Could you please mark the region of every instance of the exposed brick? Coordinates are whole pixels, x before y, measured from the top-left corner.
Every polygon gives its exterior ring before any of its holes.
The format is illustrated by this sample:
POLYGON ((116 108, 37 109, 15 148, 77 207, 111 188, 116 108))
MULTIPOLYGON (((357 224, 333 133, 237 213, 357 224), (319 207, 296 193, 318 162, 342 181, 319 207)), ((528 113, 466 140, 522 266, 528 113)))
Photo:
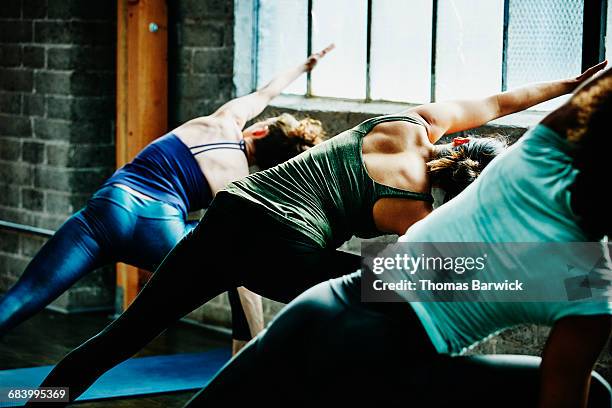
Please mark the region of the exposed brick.
POLYGON ((177 3, 177 16, 181 21, 190 20, 196 20, 213 19, 217 20, 222 19, 230 19, 233 17, 232 4, 232 0, 208 0, 204 1, 200 0, 182 0, 177 3))
POLYGON ((0 276, 0 292, 5 292, 9 290, 13 286, 16 281, 16 279, 8 274, 8 269, 6 265, 6 255, 0 255, 0 271, 4 271, 0 276))
POLYGON ((96 169, 75 170, 71 174, 71 191, 75 193, 91 193, 101 186, 101 185, 112 173, 112 168, 100 168, 96 169))
POLYGON ((28 235, 21 235, 21 252, 24 256, 31 257, 35 256, 39 252, 41 247, 46 243, 48 239, 43 237, 34 236, 28 235))
POLYGON ((34 218, 31 212, 26 211, 26 210, 9 207, 0 206, 0 219, 18 223, 22 223, 28 225, 32 225, 34 218))
POLYGON ((16 20, 14 21, 3 21, 0 25, 0 37, 4 43, 15 43, 30 42, 32 39, 32 21, 24 21, 16 20))
POLYGON ((66 170, 53 167, 39 166, 34 169, 34 186, 38 188, 58 190, 67 192, 71 190, 70 179, 70 173, 66 170))
POLYGON ((60 144, 50 144, 46 146, 46 150, 47 164, 51 166, 61 167, 65 167, 68 161, 68 156, 69 144, 65 143, 60 144))
POLYGON ((15 232, 6 231, 0 230, 0 252, 15 253, 19 252, 19 235, 15 232))
POLYGON ((14 115, 0 114, 0 137, 12 136, 23 137, 27 137, 31 135, 32 131, 32 127, 30 118, 26 116, 18 116, 14 115))
POLYGON ((68 141, 76 143, 109 143, 113 140, 112 127, 112 123, 108 120, 100 121, 72 122, 56 119, 34 118, 34 133, 37 138, 48 140, 57 140, 68 141))
POLYGON ((18 69, 10 68, 0 69, 0 89, 11 91, 31 91, 33 88, 33 79, 32 70, 17 68, 18 69))
POLYGON ((71 214, 68 213, 64 214, 44 215, 36 217, 33 221, 33 226, 47 229, 55 231, 66 221, 66 218, 71 214))
POLYGON ((80 121, 80 120, 103 119, 111 118, 114 113, 114 99, 106 97, 62 97, 52 96, 47 99, 48 112, 47 113, 48 117, 73 120, 80 121))
POLYGON ((35 46, 26 46, 23 48, 22 57, 23 65, 28 67, 35 68, 40 68, 44 66, 45 58, 45 51, 43 47, 35 46))
POLYGON ((89 194, 75 194, 69 193, 47 192, 45 199, 45 212, 56 214, 71 214, 83 207, 90 196, 89 194))
POLYGON ((29 259, 19 256, 8 256, 5 261, 8 274, 15 277, 21 276, 21 275, 29 263, 29 259))
POLYGON ((70 94, 71 90, 71 80, 72 72, 54 72, 38 71, 34 77, 34 87, 37 93, 70 94))
POLYGON ((8 92, 0 91, 0 113, 13 113, 20 114, 21 112, 22 101, 22 97, 20 93, 12 92, 8 92))
POLYGON ((177 66, 176 67, 176 72, 181 73, 191 73, 193 70, 193 60, 192 62, 193 54, 193 48, 181 48, 178 52, 178 58, 176 62, 177 66))
POLYGON ((22 189, 22 207, 29 210, 36 211, 43 211, 44 205, 44 193, 35 189, 27 189, 22 189))
POLYGON ((47 14, 47 7, 46 0, 23 0, 23 16, 27 18, 44 18, 47 14))
POLYGON ((88 145, 79 144, 65 145, 51 145, 47 146, 47 156, 49 165, 60 166, 74 168, 99 167, 108 165, 114 161, 114 145, 88 145))
POLYGON ((34 40, 38 43, 63 44, 70 44, 111 45, 115 40, 115 30, 113 25, 101 22, 83 21, 35 21, 34 26, 34 40))
POLYGON ((21 151, 22 143, 20 139, 12 139, 5 138, 0 144, 0 159, 10 161, 19 161, 21 158, 21 151))
POLYGON ((20 198, 19 187, 14 185, 8 184, 3 181, 0 185, 0 205, 5 206, 14 207, 18 208, 21 204, 20 198))
POLYGON ((231 76, 233 71, 233 54, 231 49, 206 49, 204 50, 196 50, 193 57, 193 71, 199 73, 219 74, 223 74, 231 76))
POLYGON ((33 116, 44 116, 45 112, 45 100, 43 95, 39 94, 23 94, 23 114, 33 116))
POLYGON ((21 59, 22 49, 21 45, 13 44, 0 44, 0 66, 7 67, 16 67, 21 65, 21 59))
POLYGON ((224 28, 225 28, 224 35, 224 46, 229 48, 234 46, 234 42, 234 37, 233 39, 234 31, 233 25, 225 25, 224 28))
POLYGON ((224 37, 225 27, 223 23, 219 22, 208 22, 205 24, 180 24, 178 27, 178 36, 180 43, 178 45, 202 47, 220 47, 224 45, 224 37))
POLYGON ((16 162, 8 162, 4 161, 0 163, 0 180, 9 184, 27 186, 31 185, 32 179, 32 169, 28 164, 16 162))
POLYGON ((115 61, 115 51, 114 47, 106 46, 63 46, 49 48, 47 52, 47 60, 48 68, 53 69, 69 70, 74 69, 80 70, 85 69, 107 70, 114 71, 115 61))
POLYGON ((230 77, 208 74, 192 74, 188 75, 182 74, 177 75, 177 91, 180 98, 191 98, 196 97, 216 100, 225 89, 231 89, 231 85, 232 81, 230 77))
POLYGON ((67 20, 76 18, 81 19, 108 20, 112 21, 116 16, 116 2, 112 1, 93 1, 71 0, 48 0, 48 17, 54 19, 62 19, 67 20))
POLYGON ((40 164, 44 162, 44 155, 45 147, 44 143, 32 141, 24 141, 22 148, 22 160, 28 163, 35 164, 40 164))
POLYGON ((76 193, 90 193, 100 186, 103 181, 110 175, 111 169, 102 169, 98 168, 92 169, 77 169, 71 170, 42 166, 36 168, 34 174, 34 184, 36 187, 76 193))
POLYGON ((181 102, 176 110, 176 119, 178 123, 183 123, 196 117, 208 115, 216 110, 223 102, 217 102, 209 99, 197 98, 190 98, 182 97, 181 102))
POLYGON ((75 72, 72 77, 71 89, 71 93, 76 96, 89 95, 95 96, 108 95, 114 95, 115 91, 115 77, 114 73, 102 72, 75 72))
POLYGON ((21 15, 21 0, 3 0, 2 5, 0 8, 0 18, 19 18, 21 15))

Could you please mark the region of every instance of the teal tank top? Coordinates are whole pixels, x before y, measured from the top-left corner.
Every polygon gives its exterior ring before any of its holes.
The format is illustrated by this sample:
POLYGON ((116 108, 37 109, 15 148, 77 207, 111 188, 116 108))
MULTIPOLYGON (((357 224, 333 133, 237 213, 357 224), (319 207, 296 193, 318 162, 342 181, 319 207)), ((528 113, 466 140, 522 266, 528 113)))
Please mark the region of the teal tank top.
MULTIPOLYGON (((545 242, 585 242, 589 240, 578 224, 570 206, 570 187, 577 173, 568 154, 570 146, 566 140, 545 126, 539 125, 528 132, 507 151, 493 160, 482 173, 479 178, 454 199, 437 209, 429 216, 413 225, 399 240, 405 242, 518 242, 524 243, 545 242)), ((454 355, 463 353, 480 342, 506 328, 525 323, 552 325, 558 319, 570 315, 612 314, 612 305, 603 299, 598 301, 564 302, 411 302, 412 307, 419 317, 438 352, 454 355)), ((553 270, 564 271, 568 268, 563 259, 546 259, 553 270)), ((602 257, 609 259, 606 246, 602 244, 602 257)), ((602 274, 610 274, 608 262, 602 274)), ((500 277, 505 271, 497 271, 500 277)))
POLYGON ((366 170, 362 156, 362 140, 377 124, 392 121, 403 121, 423 125, 418 119, 406 116, 382 116, 366 120, 357 126, 342 133, 275 167, 248 176, 227 186, 226 191, 259 206, 272 216, 298 231, 317 245, 324 247, 337 247, 354 235, 365 238, 383 235, 375 226, 372 211, 374 205, 377 200, 384 197, 403 198, 433 202, 432 194, 411 192, 380 184, 371 179, 366 170))

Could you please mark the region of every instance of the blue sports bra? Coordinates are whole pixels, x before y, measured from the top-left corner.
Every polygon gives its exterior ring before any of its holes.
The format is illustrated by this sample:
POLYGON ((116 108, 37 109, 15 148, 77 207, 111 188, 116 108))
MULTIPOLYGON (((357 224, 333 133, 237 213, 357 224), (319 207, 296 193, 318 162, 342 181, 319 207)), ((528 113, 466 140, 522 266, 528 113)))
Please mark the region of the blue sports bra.
POLYGON ((244 139, 239 142, 230 141, 205 144, 188 147, 173 133, 168 133, 148 145, 129 163, 120 168, 104 183, 103 187, 114 184, 122 184, 153 198, 173 205, 180 209, 186 217, 188 212, 199 210, 208 206, 213 197, 208 183, 194 157, 201 153, 219 149, 241 150, 246 154, 244 139))

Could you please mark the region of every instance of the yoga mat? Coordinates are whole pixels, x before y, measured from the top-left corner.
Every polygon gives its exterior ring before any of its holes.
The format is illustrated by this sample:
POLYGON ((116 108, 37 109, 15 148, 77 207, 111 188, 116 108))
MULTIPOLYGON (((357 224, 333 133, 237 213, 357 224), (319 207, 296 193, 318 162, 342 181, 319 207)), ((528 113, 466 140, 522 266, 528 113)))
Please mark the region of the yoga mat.
MULTIPOLYGON (((108 371, 77 400, 79 401, 126 397, 192 390, 201 388, 207 385, 215 374, 231 358, 231 351, 227 349, 217 349, 200 353, 190 353, 134 358, 128 360, 108 371)), ((8 389, 36 388, 49 373, 54 366, 39 366, 41 367, 25 368, 0 371, 0 388, 3 394, 0 398, 0 407, 13 407, 25 405, 25 400, 16 400, 7 402, 6 393, 8 389)))

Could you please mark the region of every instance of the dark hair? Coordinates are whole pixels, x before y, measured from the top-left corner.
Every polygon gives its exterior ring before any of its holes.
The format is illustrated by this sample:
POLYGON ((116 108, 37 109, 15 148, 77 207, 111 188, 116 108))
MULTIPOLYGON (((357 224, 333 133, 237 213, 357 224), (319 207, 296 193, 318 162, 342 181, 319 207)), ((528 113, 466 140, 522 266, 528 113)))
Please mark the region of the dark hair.
POLYGON ((269 132, 266 137, 254 139, 255 150, 254 155, 257 166, 262 169, 266 169, 277 165, 305 151, 309 148, 323 141, 325 137, 325 132, 320 121, 309 118, 305 118, 298 121, 290 114, 284 113, 277 118, 275 122, 269 125, 269 132))
POLYGON ((609 192, 608 176, 610 172, 609 164, 605 158, 606 148, 602 150, 603 136, 608 134, 610 130, 610 116, 612 112, 612 73, 608 71, 577 92, 563 109, 570 111, 565 115, 572 118, 566 130, 567 137, 572 145, 573 167, 578 170, 575 180, 570 187, 571 197, 571 206, 574 213, 578 218, 579 224, 591 240, 598 240, 605 236, 612 237, 612 218, 609 201, 606 190, 609 192))
POLYGON ((446 192, 445 202, 456 196, 477 178, 484 169, 495 157, 503 152, 507 147, 507 139, 501 136, 498 135, 489 137, 473 138, 468 142, 458 146, 454 146, 444 151, 436 158, 427 163, 428 171, 430 176, 431 184, 441 188, 446 192))

